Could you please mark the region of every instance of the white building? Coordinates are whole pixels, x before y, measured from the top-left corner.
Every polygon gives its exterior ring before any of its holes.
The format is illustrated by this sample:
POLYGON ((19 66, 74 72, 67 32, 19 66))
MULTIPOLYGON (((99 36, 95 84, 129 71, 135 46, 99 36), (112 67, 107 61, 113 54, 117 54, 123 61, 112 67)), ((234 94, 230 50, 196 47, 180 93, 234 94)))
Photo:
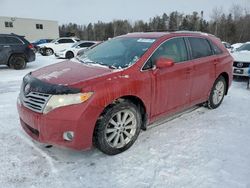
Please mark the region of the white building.
POLYGON ((32 41, 39 39, 54 39, 59 37, 59 30, 58 23, 57 21, 43 20, 26 18, 8 17, 6 17, 0 16, 0 33, 7 34, 14 33, 20 35, 24 35, 27 40, 32 41))

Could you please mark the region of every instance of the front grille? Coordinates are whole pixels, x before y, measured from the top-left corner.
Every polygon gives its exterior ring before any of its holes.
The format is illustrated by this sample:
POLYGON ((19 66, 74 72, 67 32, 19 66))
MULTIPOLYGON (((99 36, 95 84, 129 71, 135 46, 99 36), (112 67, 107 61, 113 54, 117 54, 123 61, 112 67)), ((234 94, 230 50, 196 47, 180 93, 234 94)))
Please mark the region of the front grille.
POLYGON ((233 66, 239 68, 248 68, 250 65, 250 61, 249 63, 243 62, 234 62, 233 66))
POLYGON ((51 96, 52 95, 46 94, 45 94, 37 92, 32 92, 32 91, 26 94, 24 92, 24 88, 22 87, 20 94, 20 98, 23 105, 33 111, 40 113, 42 113, 47 103, 51 96))

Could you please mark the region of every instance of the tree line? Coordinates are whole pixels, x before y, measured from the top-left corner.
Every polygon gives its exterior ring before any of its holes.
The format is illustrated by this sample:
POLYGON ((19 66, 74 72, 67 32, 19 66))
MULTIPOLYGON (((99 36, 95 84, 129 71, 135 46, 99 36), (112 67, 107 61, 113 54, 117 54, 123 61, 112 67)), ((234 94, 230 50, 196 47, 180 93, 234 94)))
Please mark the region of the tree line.
POLYGON ((99 21, 96 23, 90 23, 87 25, 79 25, 74 23, 64 24, 59 26, 59 32, 61 37, 66 36, 75 36, 83 40, 92 40, 101 41, 106 40, 110 38, 131 32, 139 32, 162 31, 175 31, 179 30, 200 31, 210 33, 215 35, 221 39, 221 40, 233 43, 250 41, 250 14, 247 8, 244 8, 238 5, 233 5, 229 11, 229 13, 224 13, 222 8, 215 8, 212 12, 211 19, 209 20, 204 19, 204 13, 202 10, 200 13, 194 12, 191 14, 184 14, 177 11, 171 12, 169 15, 165 13, 162 15, 151 18, 146 22, 142 20, 139 20, 132 23, 127 20, 114 20, 111 22, 106 23, 99 21))

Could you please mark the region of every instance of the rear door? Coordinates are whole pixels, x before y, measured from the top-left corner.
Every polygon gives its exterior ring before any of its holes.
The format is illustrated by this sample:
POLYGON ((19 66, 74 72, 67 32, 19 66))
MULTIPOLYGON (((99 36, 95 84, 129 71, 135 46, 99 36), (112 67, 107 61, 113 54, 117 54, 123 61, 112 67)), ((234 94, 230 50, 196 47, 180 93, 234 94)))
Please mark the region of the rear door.
POLYGON ((151 107, 152 116, 157 116, 176 109, 182 108, 189 103, 190 97, 190 91, 192 80, 191 81, 192 75, 192 71, 193 67, 192 62, 189 61, 188 53, 184 38, 180 37, 181 38, 176 38, 170 39, 165 42, 156 50, 147 63, 155 64, 156 60, 160 57, 164 57, 172 59, 175 63, 173 67, 166 68, 160 69, 156 69, 152 71, 153 93, 153 98, 152 102, 151 107))
POLYGON ((191 102, 196 103, 202 102, 206 100, 209 94, 212 85, 213 85, 215 74, 215 66, 217 59, 216 60, 216 55, 213 55, 213 50, 212 50, 209 42, 206 38, 192 37, 187 37, 186 40, 188 41, 191 53, 192 60, 193 64, 193 69, 191 93, 191 102))
POLYGON ((0 64, 7 64, 9 51, 10 51, 10 45, 6 43, 6 37, 0 36, 0 64))

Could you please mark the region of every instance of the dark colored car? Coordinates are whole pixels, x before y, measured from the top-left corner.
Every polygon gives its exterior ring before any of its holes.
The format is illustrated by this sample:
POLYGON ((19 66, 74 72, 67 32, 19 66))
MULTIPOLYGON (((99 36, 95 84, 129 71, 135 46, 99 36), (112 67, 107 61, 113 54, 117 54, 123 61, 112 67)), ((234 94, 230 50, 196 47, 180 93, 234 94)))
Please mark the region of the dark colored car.
POLYGON ((27 41, 24 37, 25 36, 21 36, 13 34, 0 34, 0 65, 6 65, 10 67, 18 70, 19 69, 23 69, 26 67, 26 63, 31 62, 35 60, 35 56, 34 49, 33 45, 27 41))
POLYGON ((197 104, 204 104, 211 109, 219 107, 228 91, 232 81, 232 67, 233 59, 219 39, 212 35, 196 32, 174 32, 172 33, 132 33, 114 38, 103 43, 88 51, 76 61, 66 61, 42 68, 30 73, 24 77, 17 105, 21 124, 25 131, 33 138, 41 142, 79 149, 87 149, 91 147, 93 142, 104 153, 112 155, 125 151, 134 143, 142 129, 146 130, 147 126, 161 118, 191 107, 197 104))

